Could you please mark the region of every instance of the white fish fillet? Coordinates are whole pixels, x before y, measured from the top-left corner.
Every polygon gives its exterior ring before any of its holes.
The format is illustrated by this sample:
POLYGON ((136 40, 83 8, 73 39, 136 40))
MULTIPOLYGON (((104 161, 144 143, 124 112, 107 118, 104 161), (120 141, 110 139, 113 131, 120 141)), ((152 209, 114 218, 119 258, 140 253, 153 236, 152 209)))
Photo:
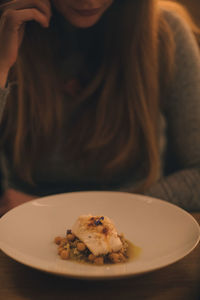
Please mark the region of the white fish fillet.
POLYGON ((122 247, 122 243, 119 237, 116 229, 112 221, 106 216, 101 219, 101 216, 81 215, 77 220, 73 226, 72 231, 81 241, 85 243, 89 250, 96 256, 103 254, 107 254, 111 252, 115 252, 119 251, 122 247))

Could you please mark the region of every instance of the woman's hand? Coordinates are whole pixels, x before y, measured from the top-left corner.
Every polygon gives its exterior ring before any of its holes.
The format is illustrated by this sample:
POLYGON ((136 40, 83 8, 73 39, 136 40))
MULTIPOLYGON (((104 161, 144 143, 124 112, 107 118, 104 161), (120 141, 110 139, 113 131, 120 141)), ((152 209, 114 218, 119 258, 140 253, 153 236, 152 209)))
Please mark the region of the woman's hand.
POLYGON ((1 16, 0 19, 0 74, 8 73, 10 69, 16 61, 18 55, 18 51, 24 36, 24 30, 26 22, 33 20, 37 22, 44 27, 48 27, 51 16, 51 5, 49 0, 13 0, 0 5, 1 16))

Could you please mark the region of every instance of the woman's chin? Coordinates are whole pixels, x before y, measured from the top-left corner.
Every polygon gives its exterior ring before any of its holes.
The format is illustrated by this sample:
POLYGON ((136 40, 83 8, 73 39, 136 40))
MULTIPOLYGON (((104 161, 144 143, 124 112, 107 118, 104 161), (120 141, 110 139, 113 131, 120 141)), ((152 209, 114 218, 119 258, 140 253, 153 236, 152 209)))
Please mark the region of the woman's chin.
POLYGON ((78 18, 80 19, 72 18, 68 18, 68 22, 75 27, 80 28, 88 28, 93 26, 99 21, 100 17, 90 17, 86 18, 78 18))

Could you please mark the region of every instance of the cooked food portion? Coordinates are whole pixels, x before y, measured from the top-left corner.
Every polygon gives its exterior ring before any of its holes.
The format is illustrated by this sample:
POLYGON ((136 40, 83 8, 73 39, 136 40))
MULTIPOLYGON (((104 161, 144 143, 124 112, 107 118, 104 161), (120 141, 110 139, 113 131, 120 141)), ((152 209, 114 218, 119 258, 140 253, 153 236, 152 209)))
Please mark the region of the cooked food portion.
POLYGON ((110 252, 115 252, 119 251, 122 247, 122 243, 119 237, 115 227, 111 220, 108 217, 98 216, 95 217, 90 215, 82 215, 77 220, 72 228, 72 232, 82 241, 95 256, 102 255, 106 254, 110 252))
POLYGON ((100 265, 108 263, 114 263, 125 262, 128 258, 127 254, 128 244, 123 235, 119 235, 112 221, 106 216, 81 215, 72 227, 72 229, 68 229, 65 237, 56 237, 55 242, 58 246, 58 253, 62 259, 71 259, 76 260, 82 262, 86 262, 100 265))

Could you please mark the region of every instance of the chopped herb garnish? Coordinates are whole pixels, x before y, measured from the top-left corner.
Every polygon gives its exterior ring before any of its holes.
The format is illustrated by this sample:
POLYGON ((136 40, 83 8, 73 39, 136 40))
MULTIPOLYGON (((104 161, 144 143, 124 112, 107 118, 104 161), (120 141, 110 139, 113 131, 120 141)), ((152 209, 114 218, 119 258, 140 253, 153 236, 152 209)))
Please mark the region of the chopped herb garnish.
POLYGON ((100 219, 95 220, 94 224, 97 226, 99 225, 103 225, 102 224, 101 220, 104 220, 104 217, 103 216, 99 218, 100 219))

